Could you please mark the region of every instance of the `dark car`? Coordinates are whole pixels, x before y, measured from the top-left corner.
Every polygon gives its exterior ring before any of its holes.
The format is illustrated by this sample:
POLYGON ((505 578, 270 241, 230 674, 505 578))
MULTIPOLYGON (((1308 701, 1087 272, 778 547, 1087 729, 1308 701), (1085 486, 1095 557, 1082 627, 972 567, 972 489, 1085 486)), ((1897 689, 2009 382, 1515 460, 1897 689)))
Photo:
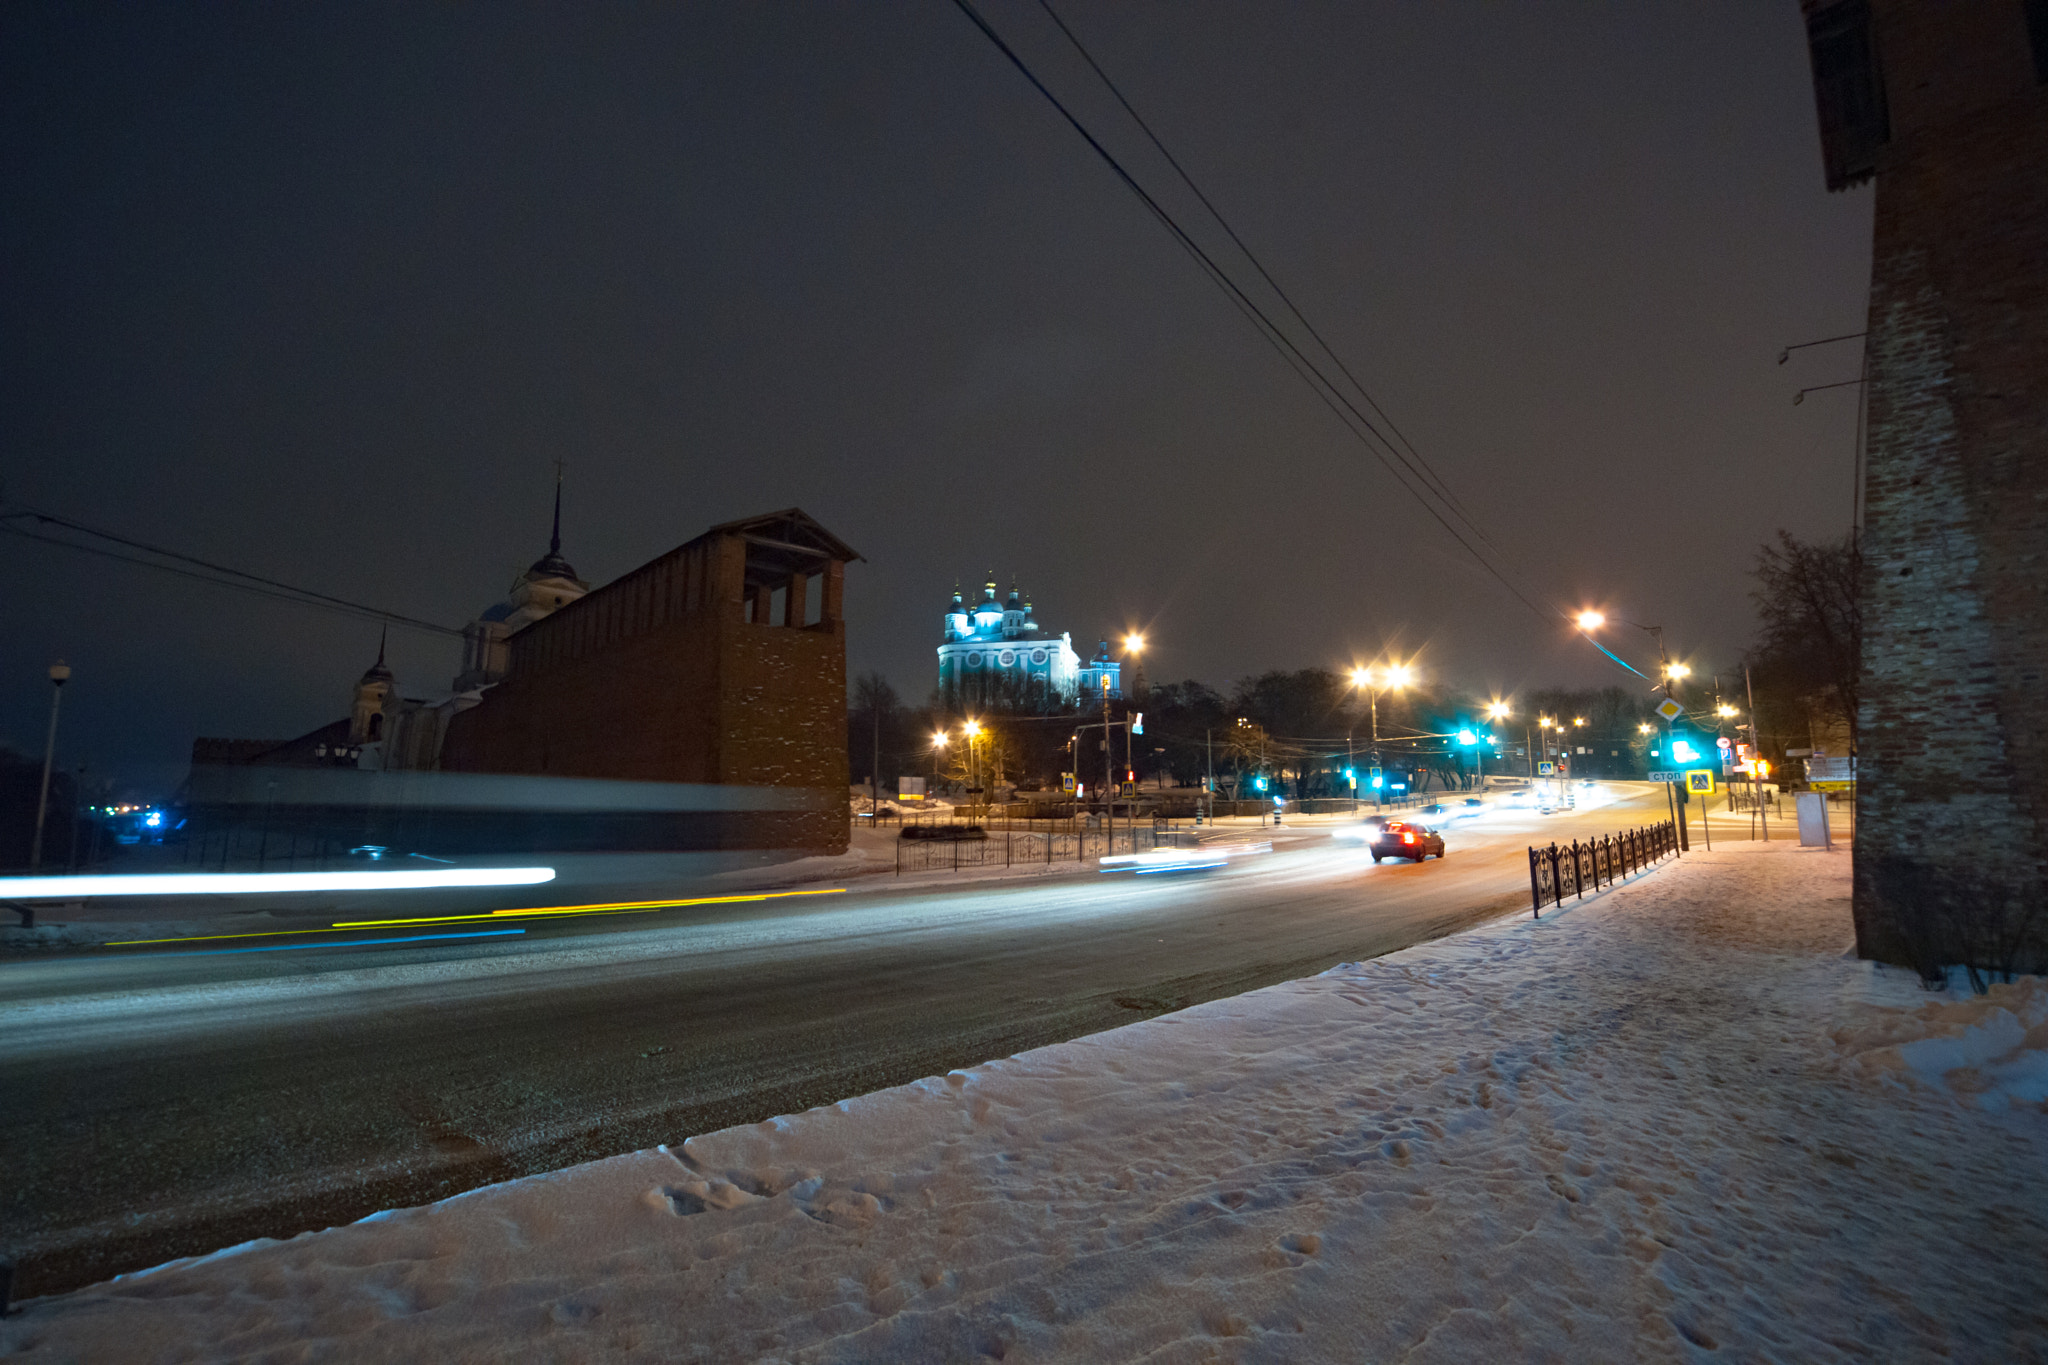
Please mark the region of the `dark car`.
POLYGON ((1403 857, 1419 863, 1432 852, 1440 859, 1445 855, 1445 845, 1441 835, 1422 826, 1402 821, 1389 821, 1374 836, 1369 846, 1376 863, 1387 857, 1403 857))

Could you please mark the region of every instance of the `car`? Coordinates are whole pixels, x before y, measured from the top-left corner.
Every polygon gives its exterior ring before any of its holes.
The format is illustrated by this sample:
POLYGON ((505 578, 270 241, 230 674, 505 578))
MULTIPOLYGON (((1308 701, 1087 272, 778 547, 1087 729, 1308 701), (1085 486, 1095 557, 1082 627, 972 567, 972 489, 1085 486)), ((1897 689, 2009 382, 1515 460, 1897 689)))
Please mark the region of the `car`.
POLYGON ((1419 863, 1433 852, 1440 860, 1445 856, 1445 844, 1440 834, 1426 827, 1403 821, 1388 821, 1372 840, 1369 847, 1376 863, 1387 857, 1403 857, 1419 863))

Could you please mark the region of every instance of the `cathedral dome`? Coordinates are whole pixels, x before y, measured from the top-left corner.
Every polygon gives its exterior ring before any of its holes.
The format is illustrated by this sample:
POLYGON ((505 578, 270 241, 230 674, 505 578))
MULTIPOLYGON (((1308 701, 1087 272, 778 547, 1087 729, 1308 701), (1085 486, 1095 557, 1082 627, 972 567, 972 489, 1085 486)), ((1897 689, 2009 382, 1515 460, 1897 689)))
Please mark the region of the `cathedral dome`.
POLYGON ((533 564, 526 575, 529 580, 551 577, 579 581, 573 568, 560 553, 558 544, 552 545, 548 553, 533 564))

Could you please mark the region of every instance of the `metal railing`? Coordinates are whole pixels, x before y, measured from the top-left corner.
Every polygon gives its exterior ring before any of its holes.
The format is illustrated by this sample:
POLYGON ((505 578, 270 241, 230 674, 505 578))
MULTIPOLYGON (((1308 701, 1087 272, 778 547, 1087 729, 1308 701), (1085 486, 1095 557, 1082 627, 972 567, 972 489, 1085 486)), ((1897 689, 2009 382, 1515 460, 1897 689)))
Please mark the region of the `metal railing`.
POLYGON ((1561 846, 1554 843, 1545 848, 1529 847, 1529 857, 1533 915, 1538 918, 1545 904, 1560 904, 1567 895, 1582 898, 1589 889, 1596 891, 1679 851, 1676 827, 1669 821, 1561 846))
POLYGON ((980 838, 960 838, 904 840, 896 844, 896 873, 983 867, 1012 867, 1065 862, 1082 863, 1115 853, 1138 853, 1160 848, 1191 846, 1195 832, 1141 823, 1133 827, 1119 827, 1113 832, 1086 828, 1063 832, 993 831, 980 838))

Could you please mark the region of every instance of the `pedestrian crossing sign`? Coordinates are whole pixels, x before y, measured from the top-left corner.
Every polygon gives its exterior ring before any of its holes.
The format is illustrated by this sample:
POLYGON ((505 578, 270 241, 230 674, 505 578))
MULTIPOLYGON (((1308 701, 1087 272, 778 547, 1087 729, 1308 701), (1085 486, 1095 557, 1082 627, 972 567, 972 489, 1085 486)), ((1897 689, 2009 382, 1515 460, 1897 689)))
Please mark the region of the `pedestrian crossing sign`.
POLYGON ((1715 775, 1712 769, 1695 769, 1686 771, 1686 789, 1689 794, 1711 795, 1716 791, 1715 775))

